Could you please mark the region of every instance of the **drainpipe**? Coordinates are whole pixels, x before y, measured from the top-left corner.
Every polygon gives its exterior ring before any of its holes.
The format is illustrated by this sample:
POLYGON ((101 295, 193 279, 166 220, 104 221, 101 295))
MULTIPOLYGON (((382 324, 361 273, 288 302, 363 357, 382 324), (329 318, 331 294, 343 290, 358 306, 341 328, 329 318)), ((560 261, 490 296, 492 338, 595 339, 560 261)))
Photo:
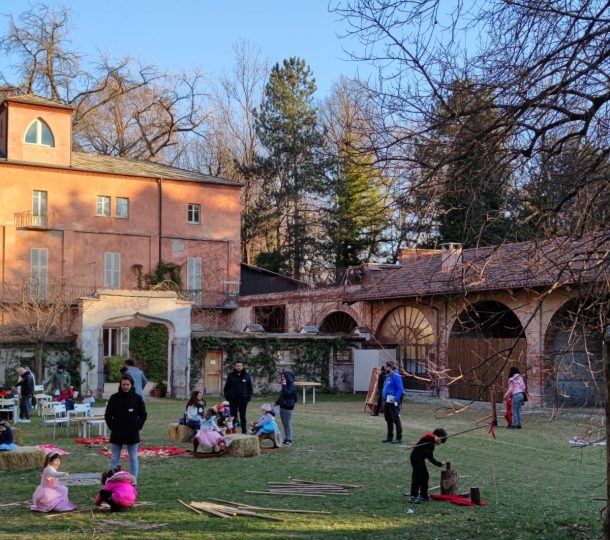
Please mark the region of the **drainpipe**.
POLYGON ((158 264, 162 263, 162 231, 163 219, 162 217, 163 205, 162 196, 163 198, 162 181, 163 179, 160 177, 156 179, 157 184, 158 198, 158 264))

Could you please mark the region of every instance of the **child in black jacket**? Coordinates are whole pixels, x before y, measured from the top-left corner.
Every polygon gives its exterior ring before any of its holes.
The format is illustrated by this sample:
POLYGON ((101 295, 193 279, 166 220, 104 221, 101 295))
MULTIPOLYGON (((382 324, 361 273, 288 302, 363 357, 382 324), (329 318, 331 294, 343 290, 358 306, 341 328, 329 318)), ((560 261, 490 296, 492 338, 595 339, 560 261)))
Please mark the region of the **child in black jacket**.
POLYGON ((429 475, 425 461, 427 459, 437 467, 441 467, 445 464, 436 460, 433 455, 435 446, 446 442, 447 436, 447 432, 442 428, 437 428, 432 433, 428 433, 422 436, 413 449, 410 456, 410 460, 413 470, 410 494, 412 503, 418 503, 421 501, 429 501, 428 488, 429 475))

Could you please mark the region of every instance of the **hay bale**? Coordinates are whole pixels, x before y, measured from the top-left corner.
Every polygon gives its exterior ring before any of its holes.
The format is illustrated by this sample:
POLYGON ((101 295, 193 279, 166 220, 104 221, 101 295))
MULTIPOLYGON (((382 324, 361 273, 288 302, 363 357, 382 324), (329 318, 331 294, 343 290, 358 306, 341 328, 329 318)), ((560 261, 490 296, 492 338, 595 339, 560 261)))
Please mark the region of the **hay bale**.
POLYGON ((11 451, 4 451, 0 452, 0 471, 10 471, 32 469, 36 468, 42 470, 43 466, 46 453, 38 447, 30 446, 23 446, 11 451))
POLYGON ((252 435, 240 434, 230 434, 226 436, 228 447, 228 453, 233 457, 248 457, 260 455, 260 449, 258 437, 252 435))
POLYGON ((171 441, 178 442, 191 442, 194 436, 194 430, 187 426, 181 425, 177 423, 171 423, 168 427, 168 436, 171 441))
POLYGON ((14 443, 20 446, 24 445, 23 444, 23 436, 22 429, 18 427, 12 427, 11 425, 11 431, 12 429, 14 439, 14 443))

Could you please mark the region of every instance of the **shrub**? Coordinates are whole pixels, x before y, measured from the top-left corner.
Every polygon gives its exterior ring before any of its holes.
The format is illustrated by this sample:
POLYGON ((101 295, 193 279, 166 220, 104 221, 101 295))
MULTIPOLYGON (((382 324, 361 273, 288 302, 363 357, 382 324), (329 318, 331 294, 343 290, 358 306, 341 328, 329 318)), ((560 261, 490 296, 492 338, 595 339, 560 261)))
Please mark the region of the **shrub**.
POLYGON ((120 356, 112 356, 107 358, 105 362, 105 366, 106 382, 119 382, 121 378, 122 374, 120 370, 124 366, 125 362, 124 358, 120 356))

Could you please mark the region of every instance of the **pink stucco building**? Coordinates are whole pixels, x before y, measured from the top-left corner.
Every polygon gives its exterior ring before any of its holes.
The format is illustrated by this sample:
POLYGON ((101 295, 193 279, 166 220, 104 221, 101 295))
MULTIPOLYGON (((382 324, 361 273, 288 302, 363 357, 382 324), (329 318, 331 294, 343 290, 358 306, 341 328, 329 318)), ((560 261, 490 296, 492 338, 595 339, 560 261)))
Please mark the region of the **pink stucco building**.
POLYGON ((72 108, 31 94, 6 98, 0 105, 0 299, 7 302, 23 288, 36 289, 37 295, 52 295, 55 287, 69 285, 73 299, 84 298, 70 324, 87 356, 93 360, 94 369, 83 374, 83 380, 94 387, 99 383, 96 374, 101 358, 121 348, 120 329, 128 319, 169 322, 173 358, 168 376, 180 394, 188 392, 186 377, 192 309, 212 307, 222 310, 232 305, 239 286, 240 260, 240 183, 159 164, 76 152, 72 147, 72 108), (182 294, 142 292, 142 281, 162 263, 181 266, 182 294), (181 301, 178 311, 189 311, 179 321, 167 314, 181 301), (91 320, 88 316, 92 302, 98 315, 91 320), (96 298, 89 297, 97 290, 96 298))

